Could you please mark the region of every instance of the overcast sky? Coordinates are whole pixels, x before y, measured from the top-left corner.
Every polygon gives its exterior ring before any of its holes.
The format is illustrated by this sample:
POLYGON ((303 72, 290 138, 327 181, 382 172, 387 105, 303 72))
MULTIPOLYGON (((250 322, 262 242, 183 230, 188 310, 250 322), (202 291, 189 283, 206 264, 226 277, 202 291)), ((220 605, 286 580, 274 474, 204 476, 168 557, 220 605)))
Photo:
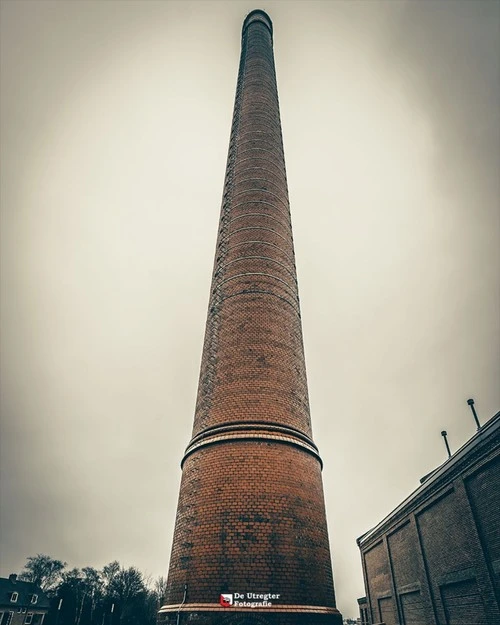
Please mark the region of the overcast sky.
POLYGON ((101 566, 115 559, 156 576, 167 572, 179 486, 181 456, 190 439, 244 18, 254 7, 266 9, 274 22, 275 53, 296 254, 314 436, 325 463, 323 474, 338 605, 346 617, 357 614, 356 598, 365 594, 356 538, 377 523, 417 486, 419 478, 447 458, 440 431, 446 429, 454 451, 476 431, 465 400, 474 396, 482 423, 500 409, 500 119, 500 3, 475 1, 237 2, 9 0, 1 2, 1 491, 1 576, 21 570, 27 556, 43 552, 75 566, 101 566))

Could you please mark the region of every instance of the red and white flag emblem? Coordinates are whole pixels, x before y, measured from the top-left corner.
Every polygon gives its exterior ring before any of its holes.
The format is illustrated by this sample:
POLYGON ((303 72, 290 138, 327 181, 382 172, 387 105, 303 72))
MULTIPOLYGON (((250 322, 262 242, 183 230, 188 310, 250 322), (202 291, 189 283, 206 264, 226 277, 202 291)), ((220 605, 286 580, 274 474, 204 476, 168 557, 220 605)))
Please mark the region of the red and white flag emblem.
POLYGON ((233 595, 231 594, 221 594, 219 599, 220 605, 224 607, 228 607, 233 605, 233 595))

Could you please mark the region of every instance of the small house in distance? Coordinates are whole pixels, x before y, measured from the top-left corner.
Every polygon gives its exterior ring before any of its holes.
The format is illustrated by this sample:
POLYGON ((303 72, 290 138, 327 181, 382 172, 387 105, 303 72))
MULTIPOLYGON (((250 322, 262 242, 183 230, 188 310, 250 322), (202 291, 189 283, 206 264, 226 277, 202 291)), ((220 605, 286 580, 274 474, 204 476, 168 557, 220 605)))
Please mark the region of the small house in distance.
POLYGON ((436 470, 422 478, 420 487, 377 525, 357 540, 361 553, 366 595, 362 623, 393 625, 489 625, 500 622, 500 411, 478 430, 476 434, 436 470))
POLYGON ((32 582, 18 580, 16 574, 12 574, 7 578, 0 578, 0 625, 42 625, 50 606, 48 597, 37 585, 32 582))

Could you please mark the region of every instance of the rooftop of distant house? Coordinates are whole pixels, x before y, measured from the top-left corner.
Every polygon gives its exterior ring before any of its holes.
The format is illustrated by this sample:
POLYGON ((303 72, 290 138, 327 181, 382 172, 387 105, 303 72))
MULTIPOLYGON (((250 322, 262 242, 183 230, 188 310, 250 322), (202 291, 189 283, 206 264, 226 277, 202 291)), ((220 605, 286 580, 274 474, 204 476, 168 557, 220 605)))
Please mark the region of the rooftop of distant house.
POLYGON ((23 607, 41 610, 48 609, 50 605, 48 597, 39 586, 32 582, 24 581, 17 579, 17 574, 12 574, 7 578, 0 578, 0 607, 23 607))

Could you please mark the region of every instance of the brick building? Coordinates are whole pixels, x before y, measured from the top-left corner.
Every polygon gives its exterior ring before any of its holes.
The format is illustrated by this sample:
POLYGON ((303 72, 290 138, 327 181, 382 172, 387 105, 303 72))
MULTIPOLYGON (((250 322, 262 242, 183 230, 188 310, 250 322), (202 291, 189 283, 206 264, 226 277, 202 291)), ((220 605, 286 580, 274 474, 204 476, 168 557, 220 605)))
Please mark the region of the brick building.
POLYGON ((182 461, 182 478, 166 592, 158 621, 163 624, 236 625, 337 625, 343 621, 336 607, 321 474, 322 462, 312 438, 296 273, 273 52, 273 26, 266 12, 255 10, 243 22, 242 45, 215 260, 192 437, 182 461))
POLYGON ((361 553, 370 623, 390 625, 492 625, 500 623, 500 411, 487 423, 461 448, 437 469, 421 480, 421 486, 374 528, 359 538, 358 543, 361 553))
POLYGON ((17 580, 17 574, 12 574, 7 578, 0 578, 0 625, 42 625, 50 606, 49 600, 43 591, 35 583, 17 580))

